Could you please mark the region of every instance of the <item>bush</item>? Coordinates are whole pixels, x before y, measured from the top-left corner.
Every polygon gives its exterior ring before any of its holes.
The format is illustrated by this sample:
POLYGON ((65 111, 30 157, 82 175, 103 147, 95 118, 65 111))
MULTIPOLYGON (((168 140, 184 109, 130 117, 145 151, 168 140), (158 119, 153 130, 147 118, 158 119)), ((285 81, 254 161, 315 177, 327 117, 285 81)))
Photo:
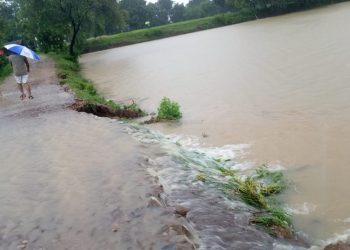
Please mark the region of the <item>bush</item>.
POLYGON ((0 56, 0 82, 7 76, 12 72, 12 69, 6 57, 1 55, 0 56))
POLYGON ((165 96, 162 100, 158 109, 158 114, 157 118, 160 119, 173 120, 177 120, 181 118, 182 117, 182 113, 180 112, 180 108, 179 104, 173 101, 166 97, 165 96))
POLYGON ((147 31, 146 31, 144 35, 144 36, 148 38, 153 39, 159 38, 165 34, 163 34, 164 32, 160 29, 152 29, 147 31))

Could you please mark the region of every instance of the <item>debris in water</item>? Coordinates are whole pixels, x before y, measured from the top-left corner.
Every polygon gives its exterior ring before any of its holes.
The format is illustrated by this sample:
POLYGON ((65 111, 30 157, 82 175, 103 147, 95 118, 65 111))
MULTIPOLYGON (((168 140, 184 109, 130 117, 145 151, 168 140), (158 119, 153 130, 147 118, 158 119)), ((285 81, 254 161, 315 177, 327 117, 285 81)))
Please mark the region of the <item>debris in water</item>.
POLYGON ((175 209, 175 213, 184 217, 186 217, 187 214, 189 210, 188 208, 181 206, 177 206, 175 209))
POLYGON ((350 245, 349 243, 345 243, 341 241, 339 242, 328 245, 323 249, 325 250, 350 250, 350 245))

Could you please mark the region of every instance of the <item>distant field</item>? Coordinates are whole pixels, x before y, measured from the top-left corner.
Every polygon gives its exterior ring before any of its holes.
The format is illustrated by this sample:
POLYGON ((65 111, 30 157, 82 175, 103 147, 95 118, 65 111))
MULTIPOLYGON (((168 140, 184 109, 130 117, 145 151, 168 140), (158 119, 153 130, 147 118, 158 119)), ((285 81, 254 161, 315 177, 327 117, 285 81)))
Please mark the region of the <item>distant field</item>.
POLYGON ((242 22, 255 19, 255 17, 252 13, 242 12, 237 12, 235 13, 231 13, 221 14, 209 17, 181 22, 166 25, 120 33, 115 35, 97 37, 88 39, 84 49, 84 53, 90 52, 133 44, 168 37, 199 31, 242 22))

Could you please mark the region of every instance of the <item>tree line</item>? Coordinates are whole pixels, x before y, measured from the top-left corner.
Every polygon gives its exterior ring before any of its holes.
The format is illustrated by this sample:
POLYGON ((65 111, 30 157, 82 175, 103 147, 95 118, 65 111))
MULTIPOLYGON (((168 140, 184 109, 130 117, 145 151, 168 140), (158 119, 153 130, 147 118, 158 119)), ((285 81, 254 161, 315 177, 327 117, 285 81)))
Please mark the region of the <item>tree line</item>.
POLYGON ((304 9, 319 5, 340 2, 344 0, 190 0, 186 5, 177 3, 172 0, 158 0, 154 3, 143 0, 5 0, 0 0, 0 44, 12 41, 21 40, 29 47, 38 48, 44 52, 62 50, 68 50, 71 55, 76 55, 84 42, 87 38, 145 28, 214 15, 221 13, 243 11, 252 12, 258 18, 304 9))

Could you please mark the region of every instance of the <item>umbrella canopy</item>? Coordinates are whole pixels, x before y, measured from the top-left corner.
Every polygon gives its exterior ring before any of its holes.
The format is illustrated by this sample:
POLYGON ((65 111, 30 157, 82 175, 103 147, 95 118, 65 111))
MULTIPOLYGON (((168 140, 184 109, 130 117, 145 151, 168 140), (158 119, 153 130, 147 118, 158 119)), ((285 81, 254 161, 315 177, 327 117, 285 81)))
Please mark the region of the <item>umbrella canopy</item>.
POLYGON ((39 61, 40 59, 40 57, 33 51, 26 47, 22 45, 14 44, 9 44, 4 46, 6 49, 17 54, 31 59, 39 61))

